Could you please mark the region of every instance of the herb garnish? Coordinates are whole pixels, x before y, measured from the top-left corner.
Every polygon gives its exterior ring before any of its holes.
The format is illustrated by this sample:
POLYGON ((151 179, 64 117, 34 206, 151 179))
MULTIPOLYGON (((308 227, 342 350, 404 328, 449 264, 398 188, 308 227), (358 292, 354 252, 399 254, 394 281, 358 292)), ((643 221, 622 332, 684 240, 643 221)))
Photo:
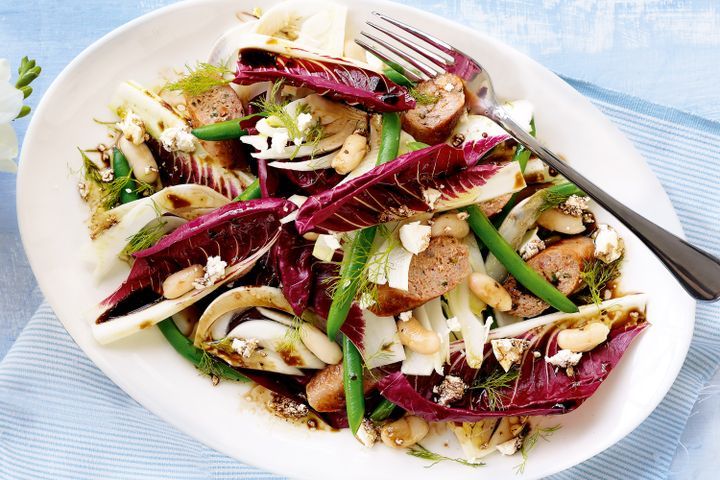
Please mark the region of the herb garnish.
POLYGON ((78 147, 76 147, 80 153, 83 161, 82 172, 84 179, 88 182, 103 187, 102 175, 99 168, 97 164, 90 159, 86 152, 78 147))
POLYGON ((414 87, 409 89, 409 94, 415 99, 418 104, 424 105, 428 105, 436 103, 440 98, 440 96, 422 92, 414 87))
POLYGON ((132 169, 127 175, 115 178, 110 182, 101 184, 103 189, 102 204, 103 208, 108 210, 114 207, 119 203, 121 192, 129 190, 144 196, 154 193, 154 188, 151 184, 132 178, 132 169))
MULTIPOLYGON (((551 188, 545 190, 543 196, 543 203, 540 208, 540 213, 545 211, 557 207, 561 204, 568 200, 569 197, 573 195, 578 195, 578 191, 575 189, 568 189, 565 191, 558 191, 551 188)), ((584 196, 583 192, 579 194, 584 196)))
POLYGON ((584 262, 581 277, 588 287, 591 300, 598 306, 603 300, 601 293, 608 284, 619 277, 622 263, 624 257, 622 256, 612 262, 606 263, 599 259, 594 259, 584 262))
POLYGON ((157 218, 141 228, 138 232, 127 238, 128 242, 120 256, 128 257, 137 252, 148 248, 154 245, 164 236, 165 232, 164 228, 167 224, 167 221, 163 220, 158 208, 154 203, 155 209, 158 214, 157 218))
POLYGON ((301 340, 301 330, 304 322, 301 317, 294 316, 291 324, 284 336, 278 343, 276 347, 278 351, 292 351, 301 340))
POLYGON ((528 460, 530 451, 536 446, 537 442, 540 438, 547 441, 549 437, 562 427, 560 424, 554 426, 545 428, 537 428, 526 437, 521 448, 522 462, 514 467, 516 474, 523 474, 528 460))
POLYGON ((519 369, 512 369, 506 372, 501 369, 497 369, 484 379, 476 381, 470 388, 484 390, 487 397, 488 408, 492 411, 498 410, 503 408, 502 401, 504 395, 499 391, 510 386, 519 376, 519 369))
POLYGON ((407 454, 419 458, 433 462, 430 464, 425 466, 425 468, 429 468, 441 462, 446 461, 454 462, 466 466, 473 468, 477 468, 485 465, 485 463, 479 462, 473 462, 460 458, 452 458, 430 451, 421 445, 417 444, 407 448, 407 454))
POLYGON ((187 66, 188 73, 176 81, 167 84, 166 88, 170 90, 178 90, 183 92, 189 96, 198 96, 210 90, 215 87, 229 84, 233 80, 229 77, 234 74, 229 68, 223 65, 214 65, 202 62, 197 64, 195 68, 187 66))

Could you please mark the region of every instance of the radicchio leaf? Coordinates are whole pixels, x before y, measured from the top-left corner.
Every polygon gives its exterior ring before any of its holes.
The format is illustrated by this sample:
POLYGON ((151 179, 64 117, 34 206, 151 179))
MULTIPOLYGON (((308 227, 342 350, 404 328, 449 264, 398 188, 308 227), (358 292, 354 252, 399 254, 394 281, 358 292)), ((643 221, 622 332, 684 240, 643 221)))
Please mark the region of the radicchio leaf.
POLYGON ((240 51, 236 76, 234 82, 243 85, 266 81, 273 81, 281 79, 289 85, 308 88, 337 100, 343 100, 351 104, 359 103, 369 110, 379 112, 403 111, 415 108, 415 102, 406 88, 392 82, 385 76, 371 70, 336 59, 315 54, 310 58, 304 58, 289 56, 259 48, 248 48, 240 51))
MULTIPOLYGON (((436 374, 423 377, 406 376, 398 371, 381 379, 378 386, 382 395, 408 412, 430 421, 458 421, 475 422, 487 417, 523 415, 545 415, 566 413, 576 408, 594 393, 616 365, 633 340, 648 325, 642 317, 636 321, 627 316, 613 325, 606 342, 589 352, 585 353, 571 376, 563 369, 559 369, 545 361, 545 356, 552 357, 558 350, 556 339, 559 327, 572 328, 568 323, 562 323, 532 330, 519 337, 531 342, 521 361, 517 378, 508 386, 495 391, 499 405, 492 409, 485 389, 471 389, 461 402, 452 406, 442 406, 435 402, 433 388, 440 384, 442 377, 436 374), (542 354, 536 359, 533 351, 538 351, 542 354)), ((485 360, 479 372, 467 366, 460 343, 453 345, 452 363, 447 374, 459 376, 469 385, 476 378, 482 379, 502 370, 491 351, 490 345, 486 345, 485 360)))
POLYGON ((279 170, 277 174, 285 179, 287 183, 291 184, 289 191, 296 192, 298 188, 302 194, 315 195, 328 190, 338 184, 344 177, 336 172, 332 169, 325 169, 308 172, 289 170, 279 170))
POLYGON ((431 211, 437 202, 448 201, 457 197, 470 188, 482 185, 502 168, 495 164, 478 164, 481 158, 494 147, 506 140, 508 136, 496 136, 465 144, 461 149, 442 144, 407 153, 390 162, 376 167, 364 174, 329 190, 310 197, 299 210, 296 225, 301 234, 314 230, 341 232, 353 230, 412 216, 418 213, 431 211), (428 191, 436 191, 441 195, 433 200, 428 198, 428 191))
POLYGON ((233 202, 183 225, 150 248, 134 254, 135 261, 127 280, 112 294, 101 302, 102 314, 96 319, 98 324, 151 305, 162 299, 162 282, 171 274, 195 264, 205 265, 209 256, 220 256, 227 264, 226 271, 240 272, 237 267, 251 267, 255 260, 268 251, 280 234, 280 219, 295 209, 294 204, 283 199, 263 199, 244 202, 233 202))
POLYGON ((272 254, 275 261, 281 282, 283 294, 292 307, 295 314, 301 316, 302 312, 307 308, 313 284, 313 276, 312 267, 313 259, 312 254, 314 242, 305 239, 299 235, 291 222, 283 226, 278 240, 273 247, 272 254))

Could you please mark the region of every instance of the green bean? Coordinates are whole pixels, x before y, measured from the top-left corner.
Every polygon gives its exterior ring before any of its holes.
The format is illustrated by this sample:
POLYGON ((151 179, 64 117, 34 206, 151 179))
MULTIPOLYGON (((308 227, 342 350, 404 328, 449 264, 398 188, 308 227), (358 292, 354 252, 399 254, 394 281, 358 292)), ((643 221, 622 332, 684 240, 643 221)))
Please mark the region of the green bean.
POLYGON ((209 356, 207 352, 194 346, 193 342, 182 334, 172 319, 172 317, 158 323, 157 325, 164 337, 178 353, 193 364, 197 368, 206 373, 212 373, 222 378, 232 380, 244 382, 250 381, 248 378, 228 365, 209 356), (213 363, 208 366, 208 361, 213 363))
POLYGON ((417 141, 412 141, 414 142, 408 142, 407 145, 406 145, 409 151, 414 151, 421 150, 421 149, 429 147, 429 145, 425 143, 417 141))
MULTIPOLYGON (((112 160, 114 178, 119 179, 131 175, 131 169, 127 159, 123 153, 115 146, 113 149, 113 162, 112 160)), ((140 199, 141 195, 137 191, 137 185, 134 180, 130 179, 120 191, 119 196, 119 200, 121 204, 125 204, 140 199)))
POLYGON ((370 419, 374 421, 382 421, 388 418, 392 413, 396 407, 396 405, 388 400, 383 398, 370 415, 370 419))
POLYGON ((245 190, 232 200, 235 201, 246 201, 259 198, 261 197, 261 190, 258 178, 250 184, 247 186, 245 190))
POLYGON ((378 165, 386 163, 395 159, 398 153, 401 130, 401 123, 400 114, 393 112, 388 113, 384 113, 382 117, 382 125, 380 147, 376 164, 378 165))
POLYGON ((346 405, 346 411, 349 424, 353 434, 357 433, 363 419, 365 412, 365 403, 363 383, 363 365, 360 353, 354 344, 344 335, 342 336, 343 358, 343 381, 346 405))
POLYGON ((246 129, 241 128, 240 123, 258 116, 266 116, 262 113, 257 113, 238 118, 212 124, 203 125, 192 130, 191 133, 199 139, 209 141, 217 141, 237 139, 248 134, 246 129))
POLYGON ((401 73, 393 68, 385 68, 383 71, 384 75, 393 82, 401 86, 409 88, 415 87, 414 86, 413 82, 409 80, 406 76, 401 73))
POLYGON ((563 294, 543 278, 540 274, 525 263, 522 259, 494 227, 487 217, 476 204, 465 208, 469 215, 468 221, 475 234, 516 279, 522 285, 535 295, 560 311, 569 313, 578 312, 577 306, 563 294))

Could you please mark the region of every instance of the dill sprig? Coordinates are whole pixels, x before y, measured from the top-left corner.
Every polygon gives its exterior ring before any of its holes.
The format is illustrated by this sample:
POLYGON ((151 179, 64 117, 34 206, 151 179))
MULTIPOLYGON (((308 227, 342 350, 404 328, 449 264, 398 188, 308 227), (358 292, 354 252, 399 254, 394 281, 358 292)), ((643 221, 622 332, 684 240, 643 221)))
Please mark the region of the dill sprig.
POLYGON ((282 351, 292 351, 301 340, 301 331, 304 321, 300 317, 294 316, 291 325, 286 332, 283 338, 277 343, 277 350, 282 351))
POLYGON ((603 302, 602 292, 608 284, 619 277, 622 263, 624 257, 622 256, 612 262, 606 263, 599 259, 594 259, 584 262, 581 277, 588 287, 590 298, 596 306, 603 302))
POLYGON ((199 372, 213 379, 213 383, 217 383, 215 379, 233 379, 224 374, 224 364, 219 360, 214 357, 204 350, 201 357, 196 367, 199 372))
POLYGON ((127 175, 115 178, 110 182, 101 184, 103 189, 102 204, 103 208, 108 210, 114 207, 119 203, 121 192, 129 190, 144 196, 154 193, 154 187, 150 184, 133 178, 131 170, 127 175))
POLYGON ((516 474, 523 474, 525 470, 529 456, 530 451, 535 447, 539 439, 541 439, 548 441, 548 438, 561 428, 560 424, 554 426, 545 428, 537 428, 526 437, 521 448, 522 462, 514 467, 516 474))
POLYGON ((497 369, 484 379, 476 381, 470 388, 475 389, 484 390, 487 397, 488 408, 493 411, 498 410, 503 408, 502 402, 504 395, 501 390, 511 386, 514 381, 519 377, 519 369, 512 369, 506 372, 501 369, 497 369))
POLYGON ((176 81, 167 84, 166 88, 172 90, 179 90, 190 96, 198 96, 210 90, 215 87, 229 84, 231 82, 233 73, 229 68, 223 65, 214 65, 207 63, 200 62, 194 67, 186 66, 188 73, 176 81))
POLYGON ((431 451, 419 444, 415 444, 407 449, 407 454, 417 458, 427 460, 433 462, 430 464, 425 466, 425 468, 429 468, 441 462, 446 461, 454 462, 466 466, 473 468, 477 468, 486 465, 482 462, 473 462, 460 458, 452 458, 431 451))
POLYGON ((83 161, 82 172, 83 178, 88 182, 102 187, 104 184, 102 180, 102 176, 99 168, 97 164, 90 159, 86 152, 78 147, 76 147, 80 153, 83 161))
POLYGON ((440 96, 422 92, 417 88, 414 87, 409 89, 409 94, 415 99, 418 104, 424 105, 428 105, 436 103, 440 98, 440 96))
POLYGON ((146 225, 133 235, 127 238, 128 242, 120 255, 124 257, 128 257, 137 252, 149 248, 157 243, 165 234, 164 227, 168 224, 159 216, 154 220, 146 225))

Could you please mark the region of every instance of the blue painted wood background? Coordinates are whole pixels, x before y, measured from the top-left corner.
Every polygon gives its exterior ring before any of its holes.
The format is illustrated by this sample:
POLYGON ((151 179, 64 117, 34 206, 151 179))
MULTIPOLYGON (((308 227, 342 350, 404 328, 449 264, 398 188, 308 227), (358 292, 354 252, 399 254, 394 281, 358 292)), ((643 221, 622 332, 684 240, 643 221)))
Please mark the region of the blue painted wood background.
MULTIPOLYGON (((405 3, 451 18, 498 38, 524 52, 556 72, 720 121, 720 3, 716 0, 400 0, 405 3)), ((43 74, 33 85, 35 92, 29 102, 34 105, 52 80, 73 57, 101 36, 129 20, 172 2, 168 0, 125 0, 121 2, 94 0, 0 0, 0 58, 8 58, 15 65, 24 54, 34 57, 43 68, 43 74)), ((13 175, 0 173, 0 360, 42 299, 26 261, 18 236, 15 209, 15 179, 13 175)), ((716 427, 720 424, 720 375, 706 389, 691 418, 676 455, 672 478, 714 478, 719 466, 720 436, 716 427)), ((14 123, 21 138, 28 121, 24 119, 14 123)))

